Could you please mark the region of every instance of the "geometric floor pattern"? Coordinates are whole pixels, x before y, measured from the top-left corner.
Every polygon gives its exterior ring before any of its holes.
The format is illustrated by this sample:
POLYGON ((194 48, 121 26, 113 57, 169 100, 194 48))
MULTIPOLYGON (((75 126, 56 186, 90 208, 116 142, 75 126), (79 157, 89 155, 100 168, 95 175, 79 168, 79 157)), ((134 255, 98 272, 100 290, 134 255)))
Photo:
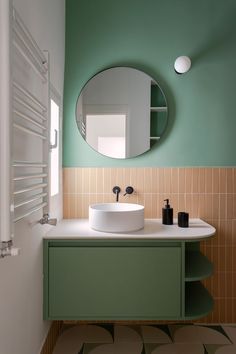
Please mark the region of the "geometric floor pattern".
POLYGON ((236 326, 224 325, 220 326, 208 325, 183 324, 159 325, 122 325, 100 324, 98 325, 87 325, 65 326, 55 345, 53 354, 236 354, 236 326))

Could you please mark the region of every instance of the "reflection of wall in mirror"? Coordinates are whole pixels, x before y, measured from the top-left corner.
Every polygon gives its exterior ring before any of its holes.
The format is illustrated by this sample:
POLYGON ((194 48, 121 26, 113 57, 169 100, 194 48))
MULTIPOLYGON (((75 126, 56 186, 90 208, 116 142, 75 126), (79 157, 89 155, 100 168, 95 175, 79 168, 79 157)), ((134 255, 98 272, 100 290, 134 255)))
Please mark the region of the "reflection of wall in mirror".
POLYGON ((125 137, 98 137, 98 152, 106 156, 107 156, 115 158, 124 158, 126 157, 125 144, 125 137))
MULTIPOLYGON (((108 106, 109 113, 118 113, 117 110, 113 112, 111 110, 112 107, 127 106, 126 141, 126 157, 136 156, 150 149, 150 100, 151 78, 144 73, 134 69, 119 67, 105 70, 105 71, 92 78, 86 85, 83 90, 83 96, 84 114, 91 113, 91 109, 108 106)), ((107 136, 107 134, 102 134, 99 136, 107 136)), ((86 136, 86 141, 89 143, 86 136)))
POLYGON ((126 158, 126 141, 125 137, 126 133, 126 115, 122 114, 96 114, 86 115, 86 140, 89 145, 97 151, 102 154, 108 156, 116 158, 126 158))

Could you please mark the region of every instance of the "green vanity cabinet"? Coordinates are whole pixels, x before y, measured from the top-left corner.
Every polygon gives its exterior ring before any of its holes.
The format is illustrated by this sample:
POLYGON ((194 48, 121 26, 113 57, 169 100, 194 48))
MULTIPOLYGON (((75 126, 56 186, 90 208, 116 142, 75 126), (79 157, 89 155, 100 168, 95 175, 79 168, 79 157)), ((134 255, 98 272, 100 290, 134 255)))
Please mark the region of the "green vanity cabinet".
POLYGON ((199 242, 188 243, 179 241, 141 240, 93 240, 75 239, 67 240, 66 239, 44 239, 44 318, 50 320, 170 320, 193 319, 206 315, 212 308, 213 303, 211 297, 200 281, 212 273, 212 267, 210 263, 199 251, 199 242))
POLYGON ((147 245, 142 242, 134 244, 125 242, 108 242, 93 246, 93 242, 73 241, 52 241, 44 240, 44 247, 45 267, 44 274, 45 296, 45 319, 68 319, 113 320, 171 318, 179 318, 181 314, 182 283, 181 252, 181 246, 177 243, 152 243, 147 245))

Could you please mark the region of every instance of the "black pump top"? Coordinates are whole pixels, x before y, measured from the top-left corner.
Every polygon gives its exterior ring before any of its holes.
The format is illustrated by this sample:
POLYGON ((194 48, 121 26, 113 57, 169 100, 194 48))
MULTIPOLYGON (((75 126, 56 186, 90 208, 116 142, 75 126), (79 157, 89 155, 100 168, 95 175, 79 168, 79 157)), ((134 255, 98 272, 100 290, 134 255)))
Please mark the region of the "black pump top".
POLYGON ((170 208, 169 199, 167 199, 163 200, 167 202, 166 203, 165 208, 170 208))

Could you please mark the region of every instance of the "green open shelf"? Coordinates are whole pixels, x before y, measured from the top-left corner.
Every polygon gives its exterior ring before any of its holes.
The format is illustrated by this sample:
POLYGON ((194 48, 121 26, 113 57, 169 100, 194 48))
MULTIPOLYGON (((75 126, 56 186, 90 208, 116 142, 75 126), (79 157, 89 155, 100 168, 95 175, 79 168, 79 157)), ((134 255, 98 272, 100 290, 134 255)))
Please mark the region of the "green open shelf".
POLYGON ((213 271, 213 266, 211 262, 199 251, 187 251, 185 257, 185 282, 200 280, 204 279, 212 275, 213 271))
POLYGON ((201 283, 202 282, 187 282, 185 285, 185 319, 188 320, 192 320, 198 318, 200 318, 206 316, 213 308, 213 300, 211 296, 207 290, 201 283))

